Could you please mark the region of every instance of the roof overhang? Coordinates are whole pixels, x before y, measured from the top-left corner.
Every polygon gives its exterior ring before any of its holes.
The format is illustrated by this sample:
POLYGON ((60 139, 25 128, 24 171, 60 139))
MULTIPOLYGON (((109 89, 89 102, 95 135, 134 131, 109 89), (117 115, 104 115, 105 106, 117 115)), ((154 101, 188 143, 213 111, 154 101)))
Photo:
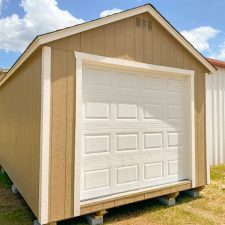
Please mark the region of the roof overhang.
POLYGON ((148 12, 178 41, 195 57, 211 72, 213 72, 217 69, 209 62, 208 62, 206 58, 202 55, 171 25, 151 4, 147 4, 139 7, 118 13, 102 18, 74 26, 63 29, 53 32, 38 36, 34 40, 11 68, 7 74, 0 80, 0 86, 20 67, 23 63, 39 46, 44 45, 50 42, 64 38, 72 35, 92 29, 98 27, 124 19, 143 13, 148 12))

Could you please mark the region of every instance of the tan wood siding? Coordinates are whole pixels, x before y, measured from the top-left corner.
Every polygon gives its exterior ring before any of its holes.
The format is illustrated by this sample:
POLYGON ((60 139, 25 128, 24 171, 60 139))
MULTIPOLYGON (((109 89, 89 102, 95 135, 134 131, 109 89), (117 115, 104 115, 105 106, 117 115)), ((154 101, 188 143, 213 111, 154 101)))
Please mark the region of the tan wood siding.
POLYGON ((39 207, 39 170, 40 148, 40 131, 41 109, 41 51, 40 51, 34 55, 16 72, 16 74, 0 87, 0 163, 4 168, 12 180, 18 188, 20 192, 37 217, 38 217, 39 207))
POLYGON ((115 42, 116 38, 115 40, 114 24, 109 24, 105 26, 105 38, 104 42, 105 48, 105 54, 109 56, 110 57, 115 57, 116 53, 115 55, 115 42))
POLYGON ((125 36, 126 44, 126 59, 129 60, 134 60, 134 58, 132 56, 134 55, 135 47, 134 39, 135 37, 135 22, 134 17, 133 17, 126 19, 126 27, 125 25, 126 33, 126 38, 125 36))
POLYGON ((53 76, 52 77, 52 113, 51 134, 50 172, 50 200, 50 219, 53 215, 56 219, 64 217, 65 187, 66 182, 66 178, 65 174, 66 172, 65 168, 66 166, 65 162, 66 156, 66 149, 67 131, 66 127, 67 115, 67 77, 67 52, 63 50, 54 49, 52 52, 52 60, 53 64, 52 69, 53 76), (57 199, 53 197, 57 195, 57 199), (63 210, 61 209, 63 205, 63 210))
POLYGON ((196 70, 195 84, 196 138, 196 183, 198 187, 206 184, 205 143, 205 137, 204 133, 205 123, 205 102, 204 93, 205 73, 209 71, 203 66, 156 21, 147 13, 137 16, 152 21, 152 31, 146 30, 140 28, 136 28, 135 21, 135 17, 133 17, 78 34, 48 44, 48 46, 53 47, 53 57, 52 66, 53 70, 52 79, 53 84, 52 101, 52 146, 50 191, 50 218, 52 221, 62 219, 73 216, 73 194, 72 185, 74 181, 74 157, 74 143, 74 119, 74 103, 75 92, 74 88, 75 78, 75 59, 72 59, 74 50, 106 56, 126 59, 153 64, 181 68, 196 70))

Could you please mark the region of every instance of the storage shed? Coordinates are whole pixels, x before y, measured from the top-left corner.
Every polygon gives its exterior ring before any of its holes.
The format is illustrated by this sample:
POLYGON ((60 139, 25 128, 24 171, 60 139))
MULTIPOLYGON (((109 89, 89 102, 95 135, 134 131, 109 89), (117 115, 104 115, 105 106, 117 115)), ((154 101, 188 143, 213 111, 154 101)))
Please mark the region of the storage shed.
POLYGON ((146 199, 204 186, 209 180, 209 174, 206 151, 205 92, 205 75, 216 70, 187 40, 186 41, 152 5, 149 4, 130 10, 37 37, 0 82, 0 163, 12 180, 42 225, 62 220, 146 199))
POLYGON ((208 75, 206 79, 206 106, 207 136, 207 152, 209 153, 210 163, 213 166, 223 164, 225 163, 225 62, 213 59, 208 59, 218 70, 211 75, 208 75))

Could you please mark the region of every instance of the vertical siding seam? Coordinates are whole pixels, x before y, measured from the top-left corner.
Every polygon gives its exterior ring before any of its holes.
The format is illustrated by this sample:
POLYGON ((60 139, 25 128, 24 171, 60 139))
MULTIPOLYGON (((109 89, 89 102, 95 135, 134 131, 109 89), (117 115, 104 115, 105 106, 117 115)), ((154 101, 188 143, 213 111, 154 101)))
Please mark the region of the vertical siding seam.
POLYGON ((116 31, 117 31, 116 27, 116 23, 113 24, 114 36, 114 53, 113 57, 117 57, 116 43, 117 42, 116 39, 116 31))
MULTIPOLYGON (((137 57, 136 56, 137 54, 136 51, 137 53, 136 48, 136 34, 137 28, 135 24, 134 35, 134 57, 135 61, 137 61, 137 57)), ((135 17, 135 21, 137 19, 136 15, 135 17)))
POLYGON ((125 46, 124 44, 125 50, 124 60, 125 59, 127 59, 127 43, 126 32, 127 24, 127 20, 128 19, 124 20, 123 24, 124 30, 124 40, 125 38, 124 42, 125 46))
MULTIPOLYGON (((150 31, 151 33, 151 57, 152 57, 151 62, 153 65, 153 43, 154 45, 153 40, 153 35, 154 37, 153 30, 153 20, 152 22, 151 20, 152 26, 152 30, 150 31)), ((150 19, 152 20, 152 18, 150 19)))
POLYGON ((103 45, 104 42, 105 43, 105 38, 106 34, 105 36, 106 31, 105 30, 105 25, 103 28, 104 38, 104 39, 103 43, 102 44, 104 49, 103 52, 103 56, 105 56, 106 52, 106 48, 104 43, 103 45))
POLYGON ((91 49, 91 54, 93 54, 93 47, 94 43, 93 36, 93 29, 89 30, 91 31, 91 40, 92 44, 91 49))
MULTIPOLYGON (((64 219, 66 216, 66 208, 67 192, 67 166, 66 168, 67 162, 67 158, 68 142, 68 111, 67 113, 68 109, 68 52, 67 52, 66 56, 67 64, 66 62, 67 67, 66 72, 67 81, 66 86, 66 100, 65 98, 66 104, 66 134, 65 151, 65 167, 64 165, 65 171, 65 187, 64 191, 65 189, 64 198, 64 219)), ((67 50, 68 48, 68 38, 67 40, 67 50)))
MULTIPOLYGON (((143 45, 141 46, 142 48, 142 58, 141 62, 143 62, 144 64, 145 60, 145 45, 144 47, 145 43, 145 31, 146 30, 142 29, 142 40, 143 38, 142 42, 143 40, 143 45)), ((144 18, 143 17, 143 19, 144 19, 144 18)))

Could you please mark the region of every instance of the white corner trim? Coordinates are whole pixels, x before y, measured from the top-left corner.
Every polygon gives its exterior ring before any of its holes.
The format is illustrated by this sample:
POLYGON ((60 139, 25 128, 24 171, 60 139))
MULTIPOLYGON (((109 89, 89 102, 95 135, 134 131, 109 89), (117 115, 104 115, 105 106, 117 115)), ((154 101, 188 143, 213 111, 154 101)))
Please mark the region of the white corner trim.
POLYGON ((189 132, 188 134, 189 138, 188 142, 190 149, 190 161, 191 166, 190 179, 192 182, 192 188, 196 187, 196 180, 195 157, 195 104, 194 81, 195 71, 169 67, 154 65, 126 60, 106 57, 84 53, 75 51, 76 65, 76 116, 75 114, 76 121, 75 132, 76 136, 75 143, 75 162, 74 175, 75 173, 74 182, 74 215, 79 217, 80 213, 80 155, 80 151, 79 151, 81 143, 80 124, 82 113, 82 74, 83 64, 87 64, 110 67, 121 68, 138 71, 143 71, 147 73, 151 73, 153 72, 157 74, 170 75, 186 77, 187 79, 188 97, 187 95, 188 102, 187 106, 189 118, 188 119, 188 128, 189 132))
MULTIPOLYGON (((207 184, 210 184, 211 181, 210 176, 210 139, 207 138, 208 137, 210 137, 210 127, 211 129, 210 121, 206 119, 206 148, 206 169, 207 184)), ((210 98, 209 93, 209 80, 206 78, 210 75, 206 73, 205 76, 206 80, 205 78, 205 86, 206 100, 210 98)), ((206 117, 207 119, 207 114, 211 113, 210 112, 210 104, 209 106, 208 101, 206 101, 206 117)))
POLYGON ((76 123, 75 130, 75 157, 74 176, 74 216, 79 216, 80 214, 80 148, 81 144, 80 123, 82 115, 82 59, 77 58, 79 59, 76 59, 76 103, 75 118, 76 123))
POLYGON ((42 63, 41 86, 41 118, 40 151, 40 169, 39 192, 39 222, 42 224, 46 224, 50 221, 48 221, 49 200, 48 202, 49 192, 49 159, 50 137, 50 129, 51 97, 51 48, 44 46, 42 49, 42 63))

